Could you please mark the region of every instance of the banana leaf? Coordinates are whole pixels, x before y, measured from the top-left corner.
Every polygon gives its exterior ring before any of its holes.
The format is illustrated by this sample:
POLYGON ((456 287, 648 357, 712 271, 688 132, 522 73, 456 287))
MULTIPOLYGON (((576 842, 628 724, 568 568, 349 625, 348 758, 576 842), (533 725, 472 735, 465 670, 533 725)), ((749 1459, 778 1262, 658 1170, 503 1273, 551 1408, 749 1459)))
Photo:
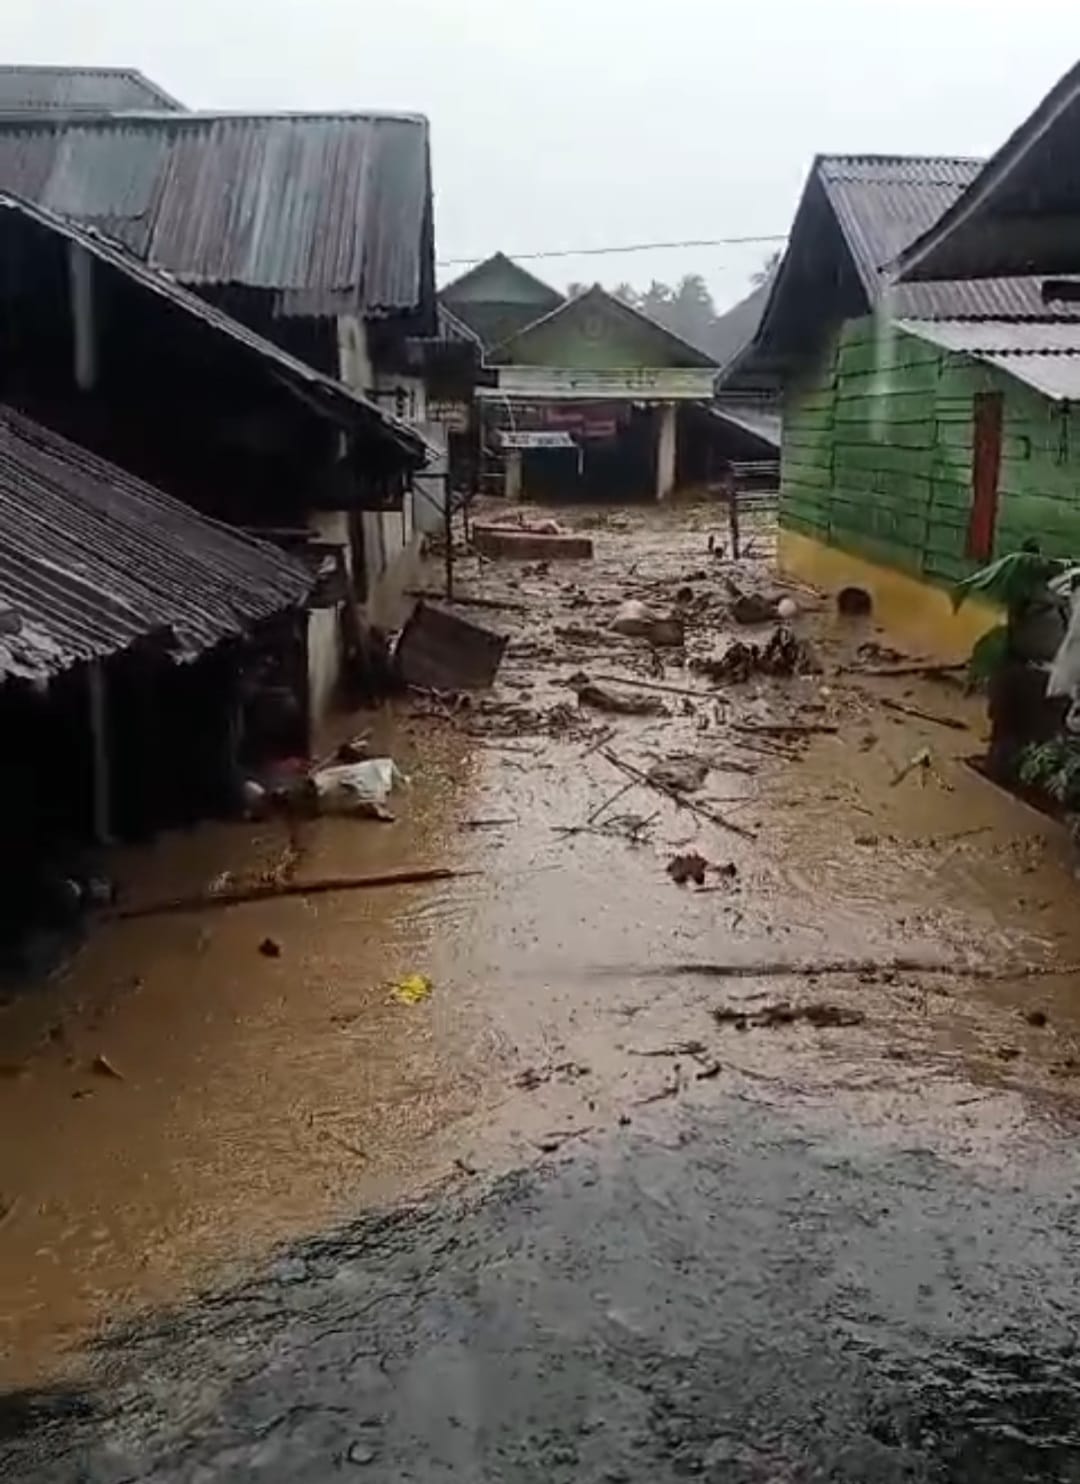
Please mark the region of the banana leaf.
POLYGON ((969 598, 978 597, 1009 610, 1021 607, 1032 600, 1047 583, 1066 568, 1067 562, 1036 553, 1021 551, 1007 554, 975 572, 954 587, 951 597, 955 611, 969 598))
POLYGON ((969 658, 968 678, 969 684, 980 689, 986 686, 999 666, 1005 661, 1008 648, 1008 629, 1006 625, 999 625, 986 632, 976 643, 969 658))

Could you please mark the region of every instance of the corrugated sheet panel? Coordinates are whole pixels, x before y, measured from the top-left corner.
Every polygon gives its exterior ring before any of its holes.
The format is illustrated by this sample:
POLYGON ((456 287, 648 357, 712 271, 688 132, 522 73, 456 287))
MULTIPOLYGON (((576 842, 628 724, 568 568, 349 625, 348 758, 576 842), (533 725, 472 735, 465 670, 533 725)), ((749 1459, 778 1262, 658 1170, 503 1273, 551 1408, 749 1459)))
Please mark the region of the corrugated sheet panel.
POLYGON ((1055 401, 1080 400, 1080 323, 996 321, 909 321, 900 322, 901 329, 955 353, 964 354, 989 363, 1055 401))
POLYGON ((382 433, 418 465, 424 463, 428 446, 412 427, 386 413, 376 403, 293 356, 185 288, 160 271, 150 267, 96 231, 85 229, 38 205, 0 193, 0 224, 5 213, 32 221, 80 245, 93 256, 203 322, 265 363, 269 373, 294 390, 307 404, 347 429, 363 428, 369 433, 382 433))
POLYGON ((756 407, 750 404, 719 400, 710 405, 709 411, 715 416, 737 426, 779 449, 781 445, 782 431, 782 420, 780 412, 776 408, 756 407))
MULTIPOLYGON (((846 238, 867 291, 875 303, 883 296, 883 267, 893 262, 904 248, 930 228, 979 173, 981 161, 949 158, 908 158, 890 159, 828 156, 818 161, 818 175, 846 238)), ((890 310, 900 318, 1045 318, 1047 311, 1041 296, 1040 281, 1034 278, 1009 278, 899 285, 890 291, 890 310)), ((1080 318, 1080 311, 1065 309, 1063 317, 1080 318)))
POLYGON ((223 640, 241 634, 252 624, 305 601, 313 579, 302 566, 273 547, 221 526, 84 450, 0 406, 0 677, 46 678, 74 665, 114 654, 153 634, 167 639, 177 659, 189 660, 223 640))
POLYGON ((61 215, 100 228, 153 265, 194 286, 236 285, 273 292, 277 311, 286 315, 430 313, 433 322, 433 255, 428 125, 423 118, 400 116, 232 116, 177 113, 68 123, 0 121, 0 189, 33 199, 61 215))
POLYGON ((111 68, 98 69, 42 66, 0 66, 0 114, 14 112, 92 112, 149 109, 180 110, 182 105, 135 69, 111 68))

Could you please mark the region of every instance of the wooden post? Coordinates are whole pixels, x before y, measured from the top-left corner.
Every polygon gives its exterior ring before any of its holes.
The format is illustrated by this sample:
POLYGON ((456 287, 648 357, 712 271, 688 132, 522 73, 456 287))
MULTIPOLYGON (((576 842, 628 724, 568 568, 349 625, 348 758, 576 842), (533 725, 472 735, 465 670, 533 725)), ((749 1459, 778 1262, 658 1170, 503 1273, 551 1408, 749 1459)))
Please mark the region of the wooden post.
POLYGON ((99 661, 87 666, 88 709, 91 742, 93 834, 98 843, 104 845, 111 841, 111 787, 108 746, 106 684, 104 669, 99 661))
POLYGON ((454 578, 453 545, 453 519, 449 470, 448 468, 443 480, 444 516, 445 564, 445 576, 446 596, 448 600, 453 598, 454 578))
POLYGON ((729 519, 729 528, 731 544, 731 555, 733 560, 739 560, 741 556, 741 546, 738 503, 739 497, 738 480, 732 475, 728 491, 729 519))

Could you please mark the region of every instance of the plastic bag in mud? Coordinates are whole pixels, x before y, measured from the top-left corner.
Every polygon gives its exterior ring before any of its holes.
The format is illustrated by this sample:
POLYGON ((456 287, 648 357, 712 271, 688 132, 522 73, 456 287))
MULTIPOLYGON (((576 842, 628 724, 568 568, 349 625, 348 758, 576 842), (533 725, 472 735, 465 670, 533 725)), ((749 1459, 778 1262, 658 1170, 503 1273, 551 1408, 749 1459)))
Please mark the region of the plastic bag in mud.
POLYGON ((391 758, 374 758, 355 763, 325 768, 312 775, 311 781, 314 788, 319 813, 349 815, 361 817, 390 818, 386 806, 392 791, 397 787, 407 786, 408 781, 391 758))

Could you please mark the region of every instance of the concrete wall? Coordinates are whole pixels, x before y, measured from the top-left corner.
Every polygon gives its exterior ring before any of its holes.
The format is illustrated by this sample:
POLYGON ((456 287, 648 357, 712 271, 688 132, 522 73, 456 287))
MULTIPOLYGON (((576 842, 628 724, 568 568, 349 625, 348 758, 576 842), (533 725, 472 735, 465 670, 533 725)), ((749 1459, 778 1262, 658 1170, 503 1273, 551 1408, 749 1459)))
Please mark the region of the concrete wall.
MULTIPOLYGON (((360 517, 364 549, 364 586, 368 615, 374 623, 393 627, 403 614, 403 591, 417 577, 419 562, 419 540, 414 519, 413 502, 406 498, 402 511, 364 511, 360 517)), ((383 374, 373 369, 364 322, 356 316, 341 316, 337 324, 341 380, 353 388, 375 398, 383 409, 423 430, 427 418, 426 393, 422 379, 383 374)))
POLYGON ((675 404, 668 404, 657 408, 658 431, 657 438, 657 461, 656 494, 658 501, 666 498, 675 490, 677 470, 678 422, 678 410, 675 404))
POLYGON ((972 499, 973 405, 977 392, 999 391, 1004 397, 1003 443, 994 554, 1013 550, 1033 536, 1051 554, 1070 555, 1080 552, 1080 427, 1073 429, 1070 412, 995 368, 896 331, 879 338, 871 318, 848 323, 823 352, 817 364, 786 390, 783 430, 781 524, 786 529, 946 587, 978 566, 965 554, 972 499))

